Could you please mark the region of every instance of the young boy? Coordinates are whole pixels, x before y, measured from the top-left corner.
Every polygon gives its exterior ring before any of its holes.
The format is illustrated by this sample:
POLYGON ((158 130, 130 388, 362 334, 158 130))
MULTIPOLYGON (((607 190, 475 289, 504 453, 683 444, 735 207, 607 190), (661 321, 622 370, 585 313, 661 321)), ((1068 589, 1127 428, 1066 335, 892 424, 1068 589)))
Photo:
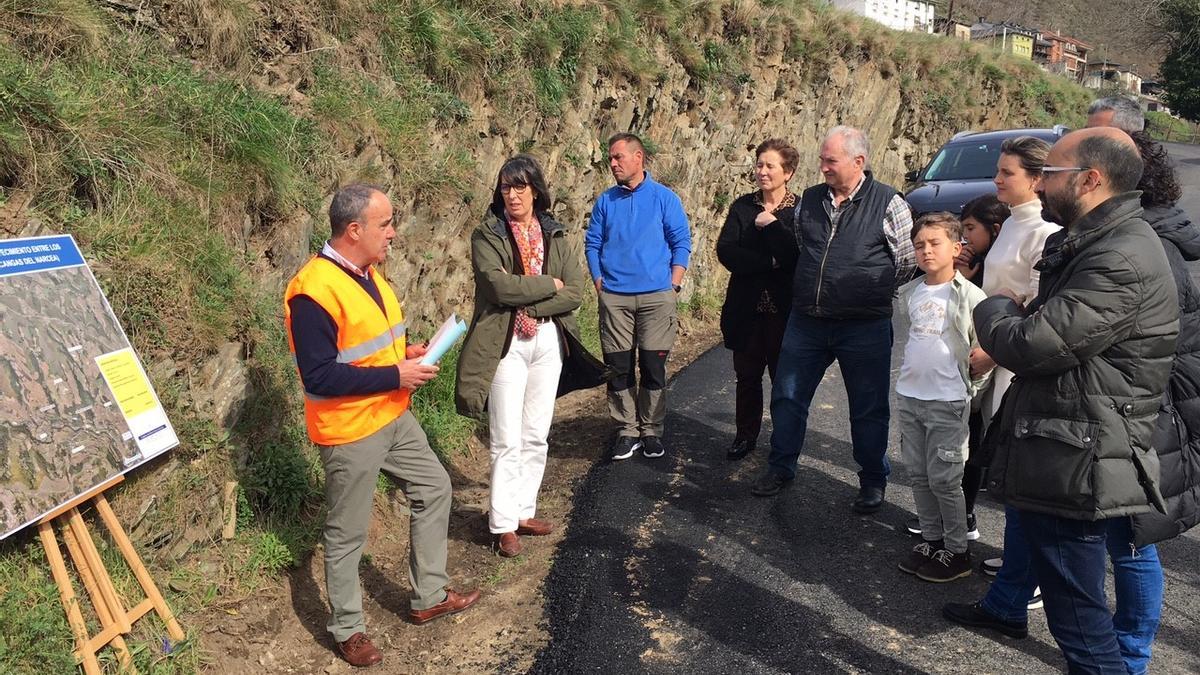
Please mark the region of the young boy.
POLYGON ((963 225, 949 213, 941 212, 924 215, 913 226, 911 233, 918 265, 926 274, 900 288, 898 307, 910 320, 909 332, 897 386, 902 455, 910 476, 923 539, 899 565, 901 570, 931 582, 948 582, 971 574, 965 501, 961 485, 968 448, 970 400, 983 382, 970 379, 968 354, 976 342, 971 310, 987 296, 955 270, 955 259, 962 251, 963 225))

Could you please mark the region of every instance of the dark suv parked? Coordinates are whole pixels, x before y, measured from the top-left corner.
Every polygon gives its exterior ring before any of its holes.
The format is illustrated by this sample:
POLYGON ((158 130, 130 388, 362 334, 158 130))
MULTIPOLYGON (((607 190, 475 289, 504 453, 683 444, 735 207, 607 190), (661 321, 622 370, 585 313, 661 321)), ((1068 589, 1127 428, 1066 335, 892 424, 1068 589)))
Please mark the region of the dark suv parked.
POLYGON ((993 182, 1002 142, 1009 138, 1028 135, 1043 139, 1052 144, 1070 130, 1065 126, 1057 125, 1050 129, 1020 129, 984 132, 960 132, 944 145, 923 169, 906 174, 905 179, 912 186, 905 195, 915 217, 934 211, 948 211, 957 215, 965 203, 978 196, 996 191, 993 182))

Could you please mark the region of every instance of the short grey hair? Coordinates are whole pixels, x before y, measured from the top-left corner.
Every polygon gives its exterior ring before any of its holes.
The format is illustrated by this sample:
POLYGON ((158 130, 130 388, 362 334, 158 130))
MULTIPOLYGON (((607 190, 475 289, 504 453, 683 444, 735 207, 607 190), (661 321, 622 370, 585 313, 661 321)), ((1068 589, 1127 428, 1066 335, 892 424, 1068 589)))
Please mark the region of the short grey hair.
POLYGON ((1087 111, 1089 116, 1098 112, 1113 111, 1112 125, 1128 133, 1132 133, 1144 130, 1145 120, 1144 113, 1139 103, 1133 98, 1122 96, 1112 96, 1099 99, 1092 102, 1087 111))
POLYGON ((870 156, 870 149, 869 142, 864 133, 858 129, 847 125, 838 125, 828 131, 824 139, 824 143, 836 136, 840 136, 843 140, 843 148, 850 157, 863 156, 866 161, 870 156))
POLYGON ((342 235, 349 223, 359 220, 376 193, 386 194, 385 189, 380 186, 366 183, 356 183, 344 187, 338 190, 330 204, 329 213, 331 237, 336 238, 342 235))

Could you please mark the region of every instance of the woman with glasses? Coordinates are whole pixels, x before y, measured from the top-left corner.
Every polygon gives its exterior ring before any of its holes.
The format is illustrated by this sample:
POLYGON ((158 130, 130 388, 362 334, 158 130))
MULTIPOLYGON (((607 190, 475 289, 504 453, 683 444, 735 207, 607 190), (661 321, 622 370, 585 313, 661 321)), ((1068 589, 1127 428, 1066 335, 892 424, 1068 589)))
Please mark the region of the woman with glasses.
POLYGON ((548 213, 551 204, 550 193, 537 160, 526 154, 508 158, 499 170, 490 208, 471 236, 472 263, 476 288, 472 323, 461 352, 457 370, 456 401, 459 414, 480 418, 487 415, 491 458, 491 483, 489 526, 495 548, 501 556, 514 557, 522 551, 521 535, 540 536, 551 533, 552 524, 536 518, 536 504, 547 458, 548 438, 563 360, 564 331, 578 338, 578 330, 573 312, 580 304, 585 282, 580 245, 566 236, 565 228, 548 213))

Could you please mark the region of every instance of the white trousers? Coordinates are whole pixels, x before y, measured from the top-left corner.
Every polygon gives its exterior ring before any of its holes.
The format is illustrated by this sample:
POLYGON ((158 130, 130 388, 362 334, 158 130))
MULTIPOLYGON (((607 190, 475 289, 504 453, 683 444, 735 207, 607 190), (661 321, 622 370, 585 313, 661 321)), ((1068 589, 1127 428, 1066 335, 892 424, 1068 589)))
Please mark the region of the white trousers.
POLYGON ((562 364, 557 329, 552 321, 540 325, 535 338, 523 340, 514 336, 508 352, 498 365, 490 390, 488 404, 491 459, 491 487, 489 529, 494 534, 516 531, 519 521, 535 517, 537 499, 546 463, 549 434, 562 364))

